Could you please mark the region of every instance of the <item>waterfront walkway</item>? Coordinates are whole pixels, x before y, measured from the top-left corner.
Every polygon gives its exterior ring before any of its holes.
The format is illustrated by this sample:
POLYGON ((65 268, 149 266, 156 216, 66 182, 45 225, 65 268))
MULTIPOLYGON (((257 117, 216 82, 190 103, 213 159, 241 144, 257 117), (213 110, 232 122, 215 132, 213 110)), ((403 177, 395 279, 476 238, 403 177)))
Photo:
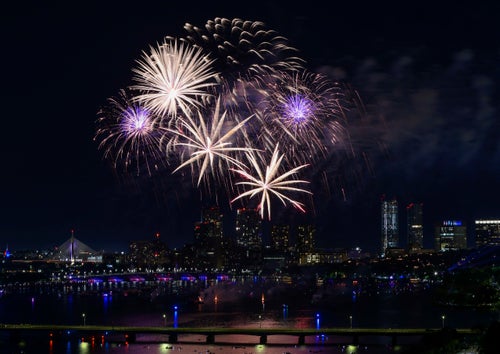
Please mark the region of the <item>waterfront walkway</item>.
MULTIPOLYGON (((306 336, 339 336, 352 338, 352 344, 358 343, 360 337, 379 337, 383 336, 392 338, 392 343, 396 345, 398 337, 409 336, 422 336, 443 331, 442 328, 425 329, 421 328, 324 328, 317 329, 277 328, 219 328, 159 327, 109 326, 87 325, 48 325, 26 324, 0 324, 0 331, 6 331, 18 336, 24 333, 35 332, 47 333, 51 336, 67 333, 78 333, 78 335, 121 335, 124 341, 135 342, 137 334, 161 334, 168 335, 169 343, 180 343, 179 335, 186 334, 198 334, 206 337, 206 343, 217 343, 216 336, 225 335, 245 335, 258 336, 260 344, 266 344, 268 336, 283 335, 297 337, 297 344, 304 344, 306 336)), ((462 328, 463 329, 452 329, 457 334, 463 336, 473 336, 482 334, 479 330, 462 328)))

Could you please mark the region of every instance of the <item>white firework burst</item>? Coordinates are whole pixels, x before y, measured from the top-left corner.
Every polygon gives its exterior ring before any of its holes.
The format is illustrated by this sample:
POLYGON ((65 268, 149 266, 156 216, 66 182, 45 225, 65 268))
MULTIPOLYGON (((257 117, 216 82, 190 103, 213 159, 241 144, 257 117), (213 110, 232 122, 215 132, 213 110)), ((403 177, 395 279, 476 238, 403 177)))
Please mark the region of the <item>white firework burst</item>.
POLYGON ((250 116, 240 122, 236 122, 229 129, 225 123, 227 115, 227 110, 220 114, 220 99, 217 99, 210 126, 206 121, 202 113, 198 110, 198 121, 193 120, 189 115, 188 118, 178 117, 181 130, 170 130, 177 135, 178 140, 174 145, 186 147, 190 153, 190 158, 177 167, 173 172, 177 171, 188 165, 192 166, 197 165, 199 170, 198 182, 196 183, 199 185, 209 167, 213 176, 218 172, 224 174, 227 170, 227 166, 231 165, 243 168, 244 164, 230 154, 247 153, 253 149, 246 147, 240 147, 232 145, 234 141, 237 141, 236 136, 245 124, 253 116, 250 116), (227 128, 227 132, 222 130, 227 128))
POLYGON ((135 98, 145 106, 160 116, 168 115, 176 119, 179 109, 186 115, 190 115, 194 108, 198 108, 203 105, 203 100, 211 96, 207 89, 216 84, 215 80, 217 75, 212 66, 213 61, 200 49, 172 38, 166 38, 162 44, 158 44, 157 47, 150 47, 150 53, 143 52, 142 58, 137 61, 137 67, 133 68, 135 84, 131 87, 140 92, 135 98))
POLYGON ((271 197, 276 196, 284 205, 288 202, 301 211, 305 213, 304 204, 297 201, 282 193, 283 192, 298 192, 312 194, 310 191, 293 186, 299 184, 306 184, 310 182, 304 180, 288 179, 300 170, 308 165, 306 164, 296 167, 281 174, 279 174, 280 165, 283 159, 284 155, 279 156, 278 145, 276 146, 269 165, 267 165, 264 173, 254 153, 252 152, 246 153, 248 159, 256 173, 255 177, 245 170, 241 169, 231 169, 235 172, 239 174, 247 180, 235 184, 240 185, 249 186, 251 189, 242 193, 232 200, 231 203, 246 196, 253 197, 260 194, 261 196, 260 202, 258 207, 260 211, 261 218, 263 218, 267 209, 268 219, 271 219, 271 197))

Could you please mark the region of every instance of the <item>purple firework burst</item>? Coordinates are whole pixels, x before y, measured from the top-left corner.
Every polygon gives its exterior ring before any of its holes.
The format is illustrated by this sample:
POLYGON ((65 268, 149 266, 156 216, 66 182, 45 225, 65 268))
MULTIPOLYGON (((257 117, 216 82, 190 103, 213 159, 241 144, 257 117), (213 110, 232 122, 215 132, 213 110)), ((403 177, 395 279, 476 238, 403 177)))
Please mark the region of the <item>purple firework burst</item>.
POLYGON ((167 129, 162 126, 161 120, 147 109, 133 102, 129 90, 121 90, 117 96, 108 99, 107 105, 98 112, 97 129, 94 140, 98 142, 98 146, 103 152, 103 156, 111 161, 115 168, 123 167, 125 171, 134 170, 137 175, 145 172, 150 175, 164 165, 168 160, 166 159, 168 147, 163 144, 168 133, 167 129))

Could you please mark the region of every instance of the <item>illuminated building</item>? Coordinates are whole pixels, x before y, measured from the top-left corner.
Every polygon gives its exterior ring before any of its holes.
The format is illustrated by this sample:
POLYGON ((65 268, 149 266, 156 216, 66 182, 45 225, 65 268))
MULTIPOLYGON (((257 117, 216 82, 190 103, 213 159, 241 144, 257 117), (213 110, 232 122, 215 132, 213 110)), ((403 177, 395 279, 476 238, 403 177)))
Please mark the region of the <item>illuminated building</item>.
POLYGON ((160 240, 160 234, 156 233, 153 240, 143 240, 133 241, 129 243, 129 261, 133 264, 137 266, 156 266, 163 265, 169 262, 168 257, 168 248, 166 244, 160 240))
POLYGON ((257 209, 252 209, 243 208, 237 209, 236 222, 236 243, 239 250, 238 254, 240 259, 238 260, 242 266, 259 268, 262 260, 263 249, 262 234, 262 223, 261 218, 257 209))
POLYGON ((487 245, 494 246, 500 246, 500 219, 492 220, 494 219, 480 219, 475 221, 475 241, 476 247, 487 246, 487 245))
POLYGON ((406 206, 407 216, 407 225, 408 245, 408 249, 410 252, 415 251, 420 251, 423 247, 423 203, 411 203, 406 206))
POLYGON ((223 238, 223 215, 220 211, 219 207, 215 206, 211 206, 213 207, 204 208, 202 214, 202 221, 212 223, 214 227, 213 234, 214 238, 215 237, 223 238))
POLYGON ((196 256, 196 263, 199 268, 208 268, 216 265, 215 257, 218 247, 218 242, 219 238, 215 236, 216 232, 216 228, 214 223, 201 221, 195 223, 194 230, 194 248, 196 256))
POLYGON ((261 219, 259 213, 257 209, 250 209, 242 208, 237 210, 236 221, 236 240, 238 245, 245 248, 260 249, 262 246, 262 232, 261 219))
POLYGON ((458 250, 467 248, 466 227, 465 223, 459 220, 445 220, 440 224, 435 227, 435 247, 436 251, 458 250))
POLYGON ((222 215, 220 212, 219 207, 212 207, 203 209, 202 217, 202 221, 196 223, 194 229, 194 235, 195 249, 197 261, 197 266, 203 268, 220 268, 226 263, 222 256, 223 240, 222 215))
POLYGON ((299 225, 297 228, 297 251, 300 253, 309 253, 315 251, 315 229, 313 225, 299 225))
POLYGON ((288 249, 289 245, 290 231, 290 225, 273 225, 271 231, 271 248, 276 251, 280 252, 284 252, 288 249))
POLYGON ((325 264, 342 263, 348 260, 348 250, 343 248, 337 248, 335 249, 318 249, 314 251, 304 253, 300 253, 298 263, 300 265, 321 264, 325 264))
POLYGON ((398 207, 398 203, 396 199, 388 200, 383 199, 381 205, 381 251, 383 255, 386 253, 387 248, 399 248, 399 230, 398 207))

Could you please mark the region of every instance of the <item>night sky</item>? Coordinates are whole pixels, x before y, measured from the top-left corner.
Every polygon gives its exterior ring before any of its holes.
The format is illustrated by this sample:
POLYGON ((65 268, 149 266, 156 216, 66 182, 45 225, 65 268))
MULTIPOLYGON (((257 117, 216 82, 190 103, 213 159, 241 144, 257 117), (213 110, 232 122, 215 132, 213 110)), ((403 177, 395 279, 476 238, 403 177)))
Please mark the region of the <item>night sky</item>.
MULTIPOLYGON (((98 109, 112 96, 131 83, 132 68, 143 50, 169 36, 186 36, 183 26, 186 22, 202 27, 209 20, 220 17, 259 21, 288 39, 289 43, 299 50, 309 69, 349 83, 359 94, 366 109, 368 119, 352 122, 352 137, 357 155, 335 164, 336 176, 330 183, 331 193, 316 195, 313 210, 306 216, 317 223, 318 245, 324 247, 359 247, 372 251, 379 248, 379 202, 382 195, 399 199, 403 218, 405 205, 410 202, 424 202, 425 243, 431 248, 433 225, 437 220, 460 219, 471 225, 474 218, 500 218, 500 7, 495 1, 473 2, 466 5, 455 2, 355 2, 304 2, 304 7, 271 0, 262 2, 124 1, 80 2, 66 2, 62 5, 49 5, 44 2, 15 2, 1 12, 2 54, 2 150, 0 234, 0 249, 48 248, 62 244, 74 229, 76 237, 95 249, 125 250, 131 240, 152 238, 157 231, 170 247, 179 247, 192 240, 193 223, 198 220, 202 203, 195 188, 179 184, 169 175, 132 178, 113 170, 93 141, 98 109)), ((276 209, 276 215, 284 220, 300 220, 293 211, 276 209)))

